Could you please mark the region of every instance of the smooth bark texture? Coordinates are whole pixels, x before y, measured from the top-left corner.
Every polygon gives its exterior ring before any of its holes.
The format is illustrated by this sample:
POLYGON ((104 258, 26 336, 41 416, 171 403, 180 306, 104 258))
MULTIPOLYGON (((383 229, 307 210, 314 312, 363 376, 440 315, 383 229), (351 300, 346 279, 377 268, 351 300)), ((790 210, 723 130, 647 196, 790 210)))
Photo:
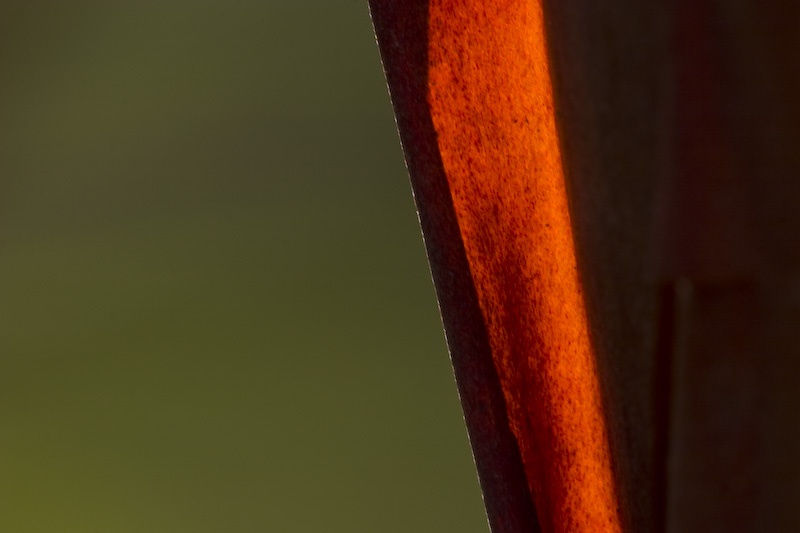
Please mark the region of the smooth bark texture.
POLYGON ((800 35, 795 28, 800 10, 794 2, 684 0, 676 4, 672 51, 675 65, 673 171, 664 195, 662 274, 665 280, 680 280, 691 289, 683 310, 685 330, 676 354, 667 520, 670 531, 800 531, 800 512, 796 506, 800 492, 800 364, 800 179, 800 35))

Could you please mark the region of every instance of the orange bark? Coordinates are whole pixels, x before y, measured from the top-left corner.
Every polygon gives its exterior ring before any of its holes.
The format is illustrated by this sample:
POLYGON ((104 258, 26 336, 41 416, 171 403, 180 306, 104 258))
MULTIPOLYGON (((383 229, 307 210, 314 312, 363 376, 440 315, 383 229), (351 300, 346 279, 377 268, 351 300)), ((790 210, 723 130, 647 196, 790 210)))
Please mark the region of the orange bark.
POLYGON ((541 4, 537 1, 430 0, 429 7, 428 50, 428 100, 445 173, 508 412, 509 424, 518 442, 527 478, 534 500, 543 531, 621 531, 620 517, 596 364, 589 336, 585 307, 579 276, 556 126, 541 4))

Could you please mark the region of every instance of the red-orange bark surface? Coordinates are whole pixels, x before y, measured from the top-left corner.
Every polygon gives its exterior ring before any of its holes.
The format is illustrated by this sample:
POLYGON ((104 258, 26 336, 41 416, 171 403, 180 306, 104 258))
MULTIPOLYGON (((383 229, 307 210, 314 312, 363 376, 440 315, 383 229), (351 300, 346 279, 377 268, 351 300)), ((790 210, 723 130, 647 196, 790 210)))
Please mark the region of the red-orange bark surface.
POLYGON ((518 444, 543 531, 621 531, 616 492, 595 359, 589 338, 585 307, 579 277, 556 126, 541 4, 538 0, 431 0, 429 7, 428 48, 428 100, 443 165, 508 412, 509 423, 518 444))

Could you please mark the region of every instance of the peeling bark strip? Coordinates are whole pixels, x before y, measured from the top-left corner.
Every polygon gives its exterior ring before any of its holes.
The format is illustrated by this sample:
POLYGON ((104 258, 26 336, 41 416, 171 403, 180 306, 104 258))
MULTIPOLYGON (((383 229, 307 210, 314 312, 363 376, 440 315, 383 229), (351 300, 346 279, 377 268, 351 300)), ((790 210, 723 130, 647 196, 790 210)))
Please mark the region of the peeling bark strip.
POLYGON ((496 2, 437 0, 408 2, 372 0, 371 7, 411 177, 462 400, 493 531, 531 531, 534 525, 529 488, 543 531, 621 531, 621 526, 604 412, 579 277, 556 127, 541 5, 538 0, 496 2))
POLYGON ((505 402, 491 355, 486 327, 477 299, 445 174, 427 101, 428 71, 428 0, 371 0, 370 6, 414 194, 453 366, 491 529, 495 533, 536 532, 540 531, 516 440, 510 430, 505 402))
POLYGON ((541 5, 536 1, 499 2, 435 0, 430 3, 429 50, 429 100, 443 160, 480 305, 487 324, 492 352, 505 396, 513 432, 517 438, 540 519, 545 531, 619 531, 615 489, 595 359, 589 338, 584 299, 580 285, 555 120, 541 5))

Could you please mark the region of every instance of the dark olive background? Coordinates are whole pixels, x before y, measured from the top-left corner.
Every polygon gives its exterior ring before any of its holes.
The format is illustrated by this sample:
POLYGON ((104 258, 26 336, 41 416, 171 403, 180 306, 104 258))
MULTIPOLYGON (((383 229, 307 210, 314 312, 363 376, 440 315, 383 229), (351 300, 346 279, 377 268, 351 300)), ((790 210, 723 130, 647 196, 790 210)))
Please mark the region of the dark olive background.
POLYGON ((365 1, 47 1, 15 0, 0 3, 0 509, 0 532, 82 533, 487 531, 486 523, 380 63, 365 1))

